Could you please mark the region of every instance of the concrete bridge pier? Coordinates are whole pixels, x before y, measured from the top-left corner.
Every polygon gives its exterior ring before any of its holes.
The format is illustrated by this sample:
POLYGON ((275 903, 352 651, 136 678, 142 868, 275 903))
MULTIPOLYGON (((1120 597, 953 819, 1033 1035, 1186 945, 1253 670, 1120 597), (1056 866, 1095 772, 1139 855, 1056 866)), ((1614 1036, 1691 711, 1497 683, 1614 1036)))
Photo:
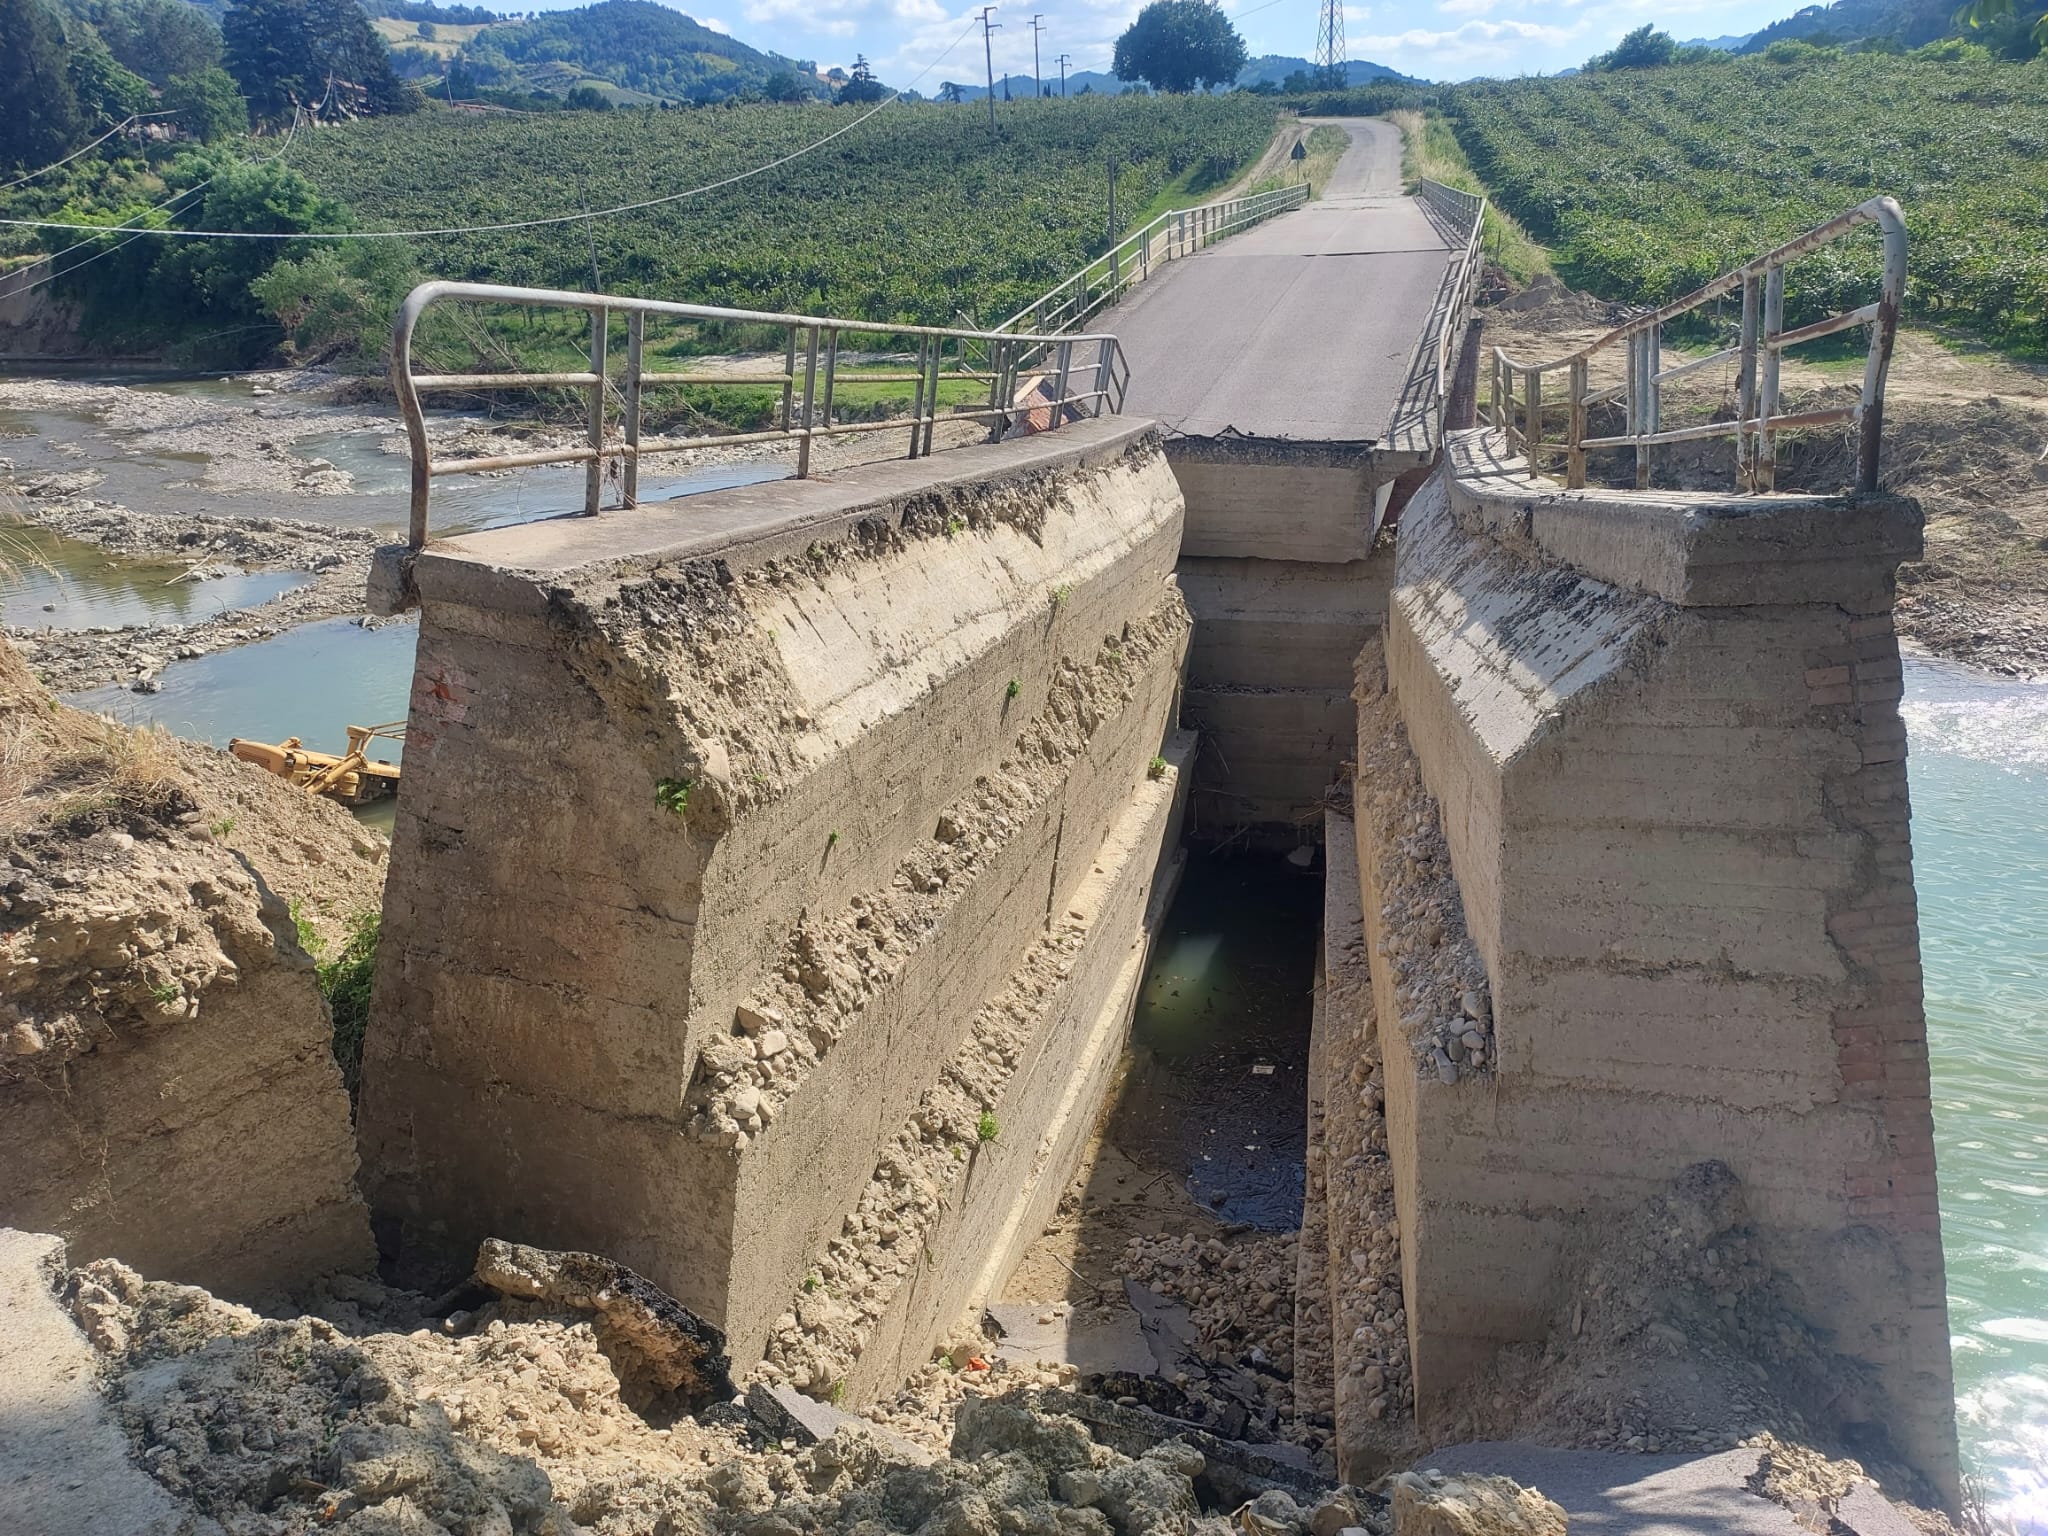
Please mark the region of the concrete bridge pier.
POLYGON ((1166 450, 1189 508, 1179 574, 1195 623, 1185 716, 1204 738, 1196 776, 1194 815, 1198 835, 1225 835, 1251 828, 1284 840, 1321 835, 1320 802, 1353 746, 1352 668, 1358 651, 1383 623, 1392 572, 1392 547, 1375 547, 1396 477, 1414 455, 1389 455, 1370 445, 1179 437, 1166 450))
POLYGON ((890 1391, 1003 1280, 1069 1180, 1124 1040, 1148 938, 1173 881, 1191 742, 1176 726, 1189 619, 1174 579, 1183 503, 1150 424, 1106 417, 1040 437, 430 543, 416 562, 421 632, 360 1116, 365 1178, 386 1256, 415 1281, 464 1274, 485 1235, 603 1253, 637 1268, 727 1333, 736 1366, 767 1360, 784 1379, 822 1396, 890 1391))
POLYGON ((1617 1213, 1638 1209, 1684 1169, 1712 1160, 1734 1171, 1759 1250, 1848 1386, 1803 1410, 1848 1443, 1890 1444, 1954 1508, 1958 1473, 1896 640, 1891 615, 1897 566, 1920 551, 1919 509, 1897 498, 1736 497, 1558 490, 1479 431, 1451 434, 1444 468, 1403 515, 1386 638, 1361 663, 1357 834, 1419 1424, 1426 1435, 1502 1345, 1543 1337, 1571 1307, 1571 1257, 1617 1213), (1414 779, 1434 810, 1397 791, 1414 779), (1472 1029, 1486 1037, 1477 1053, 1456 1044, 1472 1029))

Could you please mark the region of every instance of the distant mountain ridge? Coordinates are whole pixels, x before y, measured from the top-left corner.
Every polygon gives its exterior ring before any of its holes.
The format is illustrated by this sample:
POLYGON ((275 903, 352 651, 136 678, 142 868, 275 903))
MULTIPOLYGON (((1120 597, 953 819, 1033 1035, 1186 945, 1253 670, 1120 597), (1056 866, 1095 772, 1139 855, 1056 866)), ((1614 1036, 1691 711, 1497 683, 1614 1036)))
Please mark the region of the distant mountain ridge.
MULTIPOLYGON (((1314 67, 1308 60, 1294 56, 1266 55, 1251 60, 1233 83, 1237 87, 1283 84, 1288 76, 1297 72, 1314 73, 1314 67)), ((1147 90, 1142 83, 1122 80, 1114 75, 1096 71, 1069 72, 1065 81, 1069 97, 1090 89, 1096 94, 1120 94, 1132 89, 1147 90)), ((1353 59, 1346 64, 1346 86, 1353 86, 1379 81, 1425 83, 1380 64, 1353 59)), ((1033 93, 1033 77, 1013 73, 998 77, 994 92, 1002 100, 1007 85, 1012 100, 1029 100, 1033 93)), ((981 101, 989 94, 984 85, 958 82, 961 101, 981 101)), ((1044 83, 1054 97, 1060 94, 1060 79, 1056 69, 1043 76, 1044 83)))

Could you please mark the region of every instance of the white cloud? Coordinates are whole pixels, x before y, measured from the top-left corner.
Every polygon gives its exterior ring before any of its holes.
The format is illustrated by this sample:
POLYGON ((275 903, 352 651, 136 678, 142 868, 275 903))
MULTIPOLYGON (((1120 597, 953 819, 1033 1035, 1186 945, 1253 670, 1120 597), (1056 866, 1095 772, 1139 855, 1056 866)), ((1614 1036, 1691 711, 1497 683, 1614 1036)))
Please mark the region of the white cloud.
POLYGON ((732 30, 730 24, 719 18, 710 16, 697 17, 699 24, 711 31, 724 35, 730 36, 732 30))
POLYGON ((1493 10, 1498 0, 1443 0, 1438 9, 1446 14, 1455 15, 1463 14, 1484 15, 1493 10))

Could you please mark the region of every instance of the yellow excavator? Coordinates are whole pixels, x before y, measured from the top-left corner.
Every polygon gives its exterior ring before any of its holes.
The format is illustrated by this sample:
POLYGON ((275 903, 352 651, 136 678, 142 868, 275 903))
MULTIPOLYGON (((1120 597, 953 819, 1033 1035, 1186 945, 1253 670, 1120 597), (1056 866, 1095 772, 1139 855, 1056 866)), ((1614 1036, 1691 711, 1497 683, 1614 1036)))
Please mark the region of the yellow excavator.
POLYGON ((401 773, 399 765, 367 756, 370 743, 377 739, 404 740, 405 721, 367 727, 347 726, 347 752, 339 755, 306 748, 296 736, 275 745, 232 737, 227 748, 233 756, 288 779, 313 794, 324 795, 351 806, 362 805, 396 793, 401 773))

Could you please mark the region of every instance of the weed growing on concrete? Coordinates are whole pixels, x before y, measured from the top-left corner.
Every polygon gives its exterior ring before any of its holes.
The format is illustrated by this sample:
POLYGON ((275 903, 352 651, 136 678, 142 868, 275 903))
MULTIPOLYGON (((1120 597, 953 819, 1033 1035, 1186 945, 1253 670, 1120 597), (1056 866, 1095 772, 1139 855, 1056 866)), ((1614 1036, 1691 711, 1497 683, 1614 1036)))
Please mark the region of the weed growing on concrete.
POLYGON ((1063 583, 1054 589, 1051 597, 1052 605, 1055 609, 1063 607, 1071 597, 1073 589, 1071 583, 1063 583))
POLYGON ((381 927, 381 912, 371 908, 350 918, 344 940, 333 958, 319 961, 315 970, 317 984, 329 1007, 333 1027, 332 1050, 353 1105, 359 1091, 363 1045, 369 1013, 371 988, 381 927))
POLYGON ((948 517, 944 529, 946 536, 950 538, 965 530, 967 524, 965 518, 957 514, 948 517))
POLYGON ((982 1111, 977 1123, 977 1136, 979 1141, 985 1144, 996 1141, 1000 1133, 999 1121, 993 1111, 982 1111))
POLYGON ((834 1382, 829 1393, 829 1400, 835 1406, 842 1404, 845 1398, 847 1387, 845 1378, 841 1377, 834 1382))
POLYGON ((829 849, 835 846, 839 840, 840 835, 837 830, 829 832, 827 845, 829 849))
POLYGON ((807 1273, 801 1284, 802 1290, 807 1293, 814 1293, 819 1289, 822 1282, 819 1275, 815 1271, 807 1273))
POLYGON ((181 988, 174 983, 165 983, 150 987, 150 994, 159 1005, 168 1006, 178 1001, 182 996, 181 988))
POLYGON ((1147 775, 1149 779, 1156 780, 1162 779, 1165 775, 1169 766, 1166 759, 1159 755, 1154 755, 1149 761, 1147 769, 1147 775))
POLYGON ((210 830, 215 838, 224 840, 231 834, 235 827, 237 821, 232 817, 223 817, 211 823, 210 830))
POLYGON ((689 794, 693 781, 665 777, 657 780, 655 786, 657 803, 679 817, 686 814, 689 794))
POLYGON ((325 949, 325 942, 298 900, 293 900, 287 906, 299 946, 310 955, 317 957, 325 949))
POLYGON ((1021 687, 1019 681, 1012 678, 1008 683, 1006 691, 1006 697, 1013 700, 1021 694, 1021 687))

